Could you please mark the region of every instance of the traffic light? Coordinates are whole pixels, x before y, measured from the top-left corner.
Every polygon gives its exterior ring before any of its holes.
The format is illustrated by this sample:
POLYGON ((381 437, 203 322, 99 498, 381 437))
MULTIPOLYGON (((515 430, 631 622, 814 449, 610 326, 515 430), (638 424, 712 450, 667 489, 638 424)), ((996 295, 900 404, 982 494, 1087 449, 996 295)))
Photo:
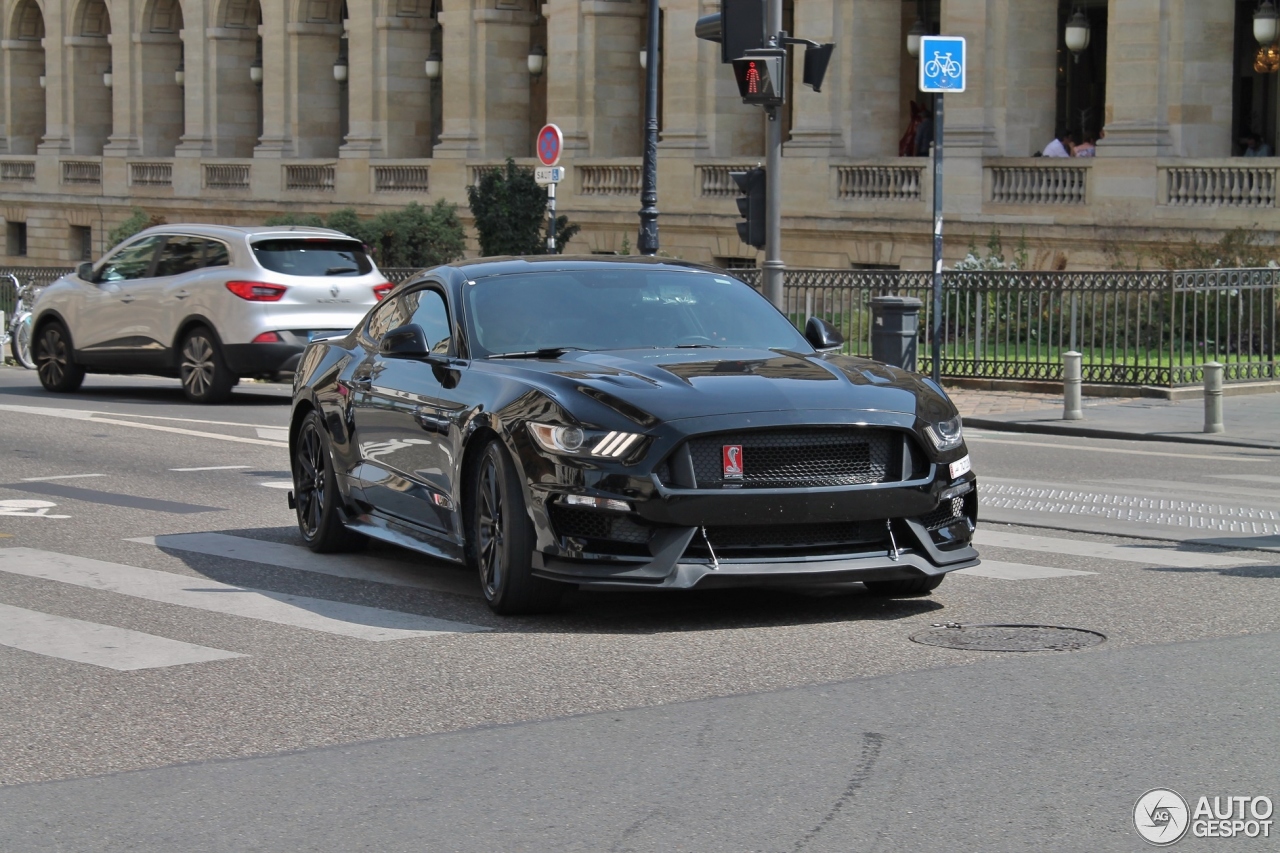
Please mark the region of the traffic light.
POLYGON ((828 44, 810 45, 806 47, 803 62, 803 71, 802 82, 810 87, 816 92, 820 92, 821 88, 835 45, 828 42, 828 44))
POLYGON ((772 106, 783 104, 785 89, 783 77, 785 72, 786 52, 781 49, 762 49, 749 51, 746 56, 734 59, 732 64, 739 91, 744 103, 757 105, 772 106))
POLYGON ((721 0, 721 12, 704 16, 698 19, 695 26, 695 33, 698 38, 721 43, 721 63, 728 63, 742 56, 749 50, 762 48, 766 42, 766 0, 721 0))
POLYGON ((766 173, 764 168, 757 167, 749 170, 730 172, 730 176, 744 195, 736 199, 739 210, 745 221, 737 223, 738 234, 743 243, 758 248, 764 248, 766 241, 766 173))

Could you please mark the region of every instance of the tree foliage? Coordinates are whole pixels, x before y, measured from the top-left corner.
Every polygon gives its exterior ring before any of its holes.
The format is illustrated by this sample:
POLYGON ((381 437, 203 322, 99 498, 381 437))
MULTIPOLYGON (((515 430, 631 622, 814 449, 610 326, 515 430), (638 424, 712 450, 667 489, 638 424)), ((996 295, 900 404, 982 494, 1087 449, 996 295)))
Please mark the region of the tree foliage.
POLYGON ((115 246, 147 228, 168 223, 165 217, 148 213, 140 207, 132 207, 130 216, 114 229, 108 233, 107 238, 110 246, 115 246))
MULTIPOLYGON (((532 170, 518 166, 508 157, 504 167, 484 172, 476 184, 467 188, 468 202, 474 218, 482 255, 490 256, 546 254, 545 228, 548 201, 546 190, 537 184, 532 170)), ((557 252, 562 253, 566 244, 580 230, 580 226, 569 222, 567 216, 556 217, 557 252)))
POLYGON ((429 267, 449 263, 462 257, 465 249, 465 233, 457 214, 456 206, 440 199, 428 209, 415 201, 403 209, 386 211, 370 219, 361 219, 353 208, 344 208, 334 212, 324 219, 314 214, 284 214, 268 218, 265 225, 292 225, 312 227, 325 227, 342 232, 362 241, 368 247, 377 263, 384 267, 429 267))

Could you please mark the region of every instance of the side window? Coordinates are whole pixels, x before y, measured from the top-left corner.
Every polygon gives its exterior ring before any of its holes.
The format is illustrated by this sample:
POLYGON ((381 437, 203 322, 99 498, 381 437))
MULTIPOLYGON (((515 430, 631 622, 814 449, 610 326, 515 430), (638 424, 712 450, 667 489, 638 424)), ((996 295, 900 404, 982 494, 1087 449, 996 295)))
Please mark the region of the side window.
POLYGON ((112 282, 138 279, 148 276, 156 250, 163 238, 159 236, 149 237, 121 248, 109 258, 98 271, 96 278, 97 282, 112 282))
POLYGON ((205 240, 199 238, 176 236, 172 236, 167 239, 160 253, 156 266, 155 277, 162 277, 179 275, 200 269, 203 265, 202 258, 205 240))
POLYGON ((409 323, 416 305, 416 298, 418 294, 415 292, 384 301, 375 310, 370 318, 367 328, 367 335, 375 349, 384 335, 392 329, 409 323))
POLYGON ((424 331, 432 353, 447 354, 451 344, 451 334, 447 309, 442 295, 436 290, 421 290, 408 295, 418 299, 410 322, 420 326, 424 331))
POLYGON ((205 243, 205 267, 228 266, 230 263, 228 246, 220 241, 213 240, 207 240, 205 243))

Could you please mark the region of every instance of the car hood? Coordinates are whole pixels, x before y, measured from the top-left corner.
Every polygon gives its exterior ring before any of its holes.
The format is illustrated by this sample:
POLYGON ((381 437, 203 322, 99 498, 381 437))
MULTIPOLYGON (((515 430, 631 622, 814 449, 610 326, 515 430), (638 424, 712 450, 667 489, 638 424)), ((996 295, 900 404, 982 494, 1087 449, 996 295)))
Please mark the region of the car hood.
POLYGON ((725 414, 781 411, 852 410, 906 413, 934 423, 955 415, 951 402, 932 385, 914 374, 870 360, 844 356, 798 353, 763 349, 717 348, 713 349, 654 349, 567 353, 558 359, 485 361, 499 370, 520 374, 525 381, 544 388, 571 408, 574 394, 588 397, 617 411, 640 425, 725 414))

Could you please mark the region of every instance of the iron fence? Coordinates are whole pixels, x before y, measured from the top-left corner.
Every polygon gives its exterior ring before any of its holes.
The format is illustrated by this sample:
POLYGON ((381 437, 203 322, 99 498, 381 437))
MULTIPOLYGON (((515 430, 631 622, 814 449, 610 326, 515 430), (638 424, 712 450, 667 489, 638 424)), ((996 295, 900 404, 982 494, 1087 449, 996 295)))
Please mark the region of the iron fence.
MULTIPOLYGON (((1280 379, 1277 339, 1280 332, 1280 268, 1189 271, 1060 272, 951 271, 944 274, 940 373, 948 377, 1062 381, 1062 354, 1075 349, 1083 354, 1083 380, 1099 384, 1176 386, 1202 383, 1204 363, 1215 361, 1225 364, 1225 381, 1238 382, 1280 379)), ((786 271, 784 287, 785 313, 801 329, 809 317, 820 316, 842 330, 848 354, 870 356, 873 325, 871 298, 881 295, 911 296, 923 300, 919 330, 919 370, 932 370, 929 331, 932 327, 931 274, 925 271, 835 270, 797 269, 786 271)), ((8 273, 45 284, 71 271, 62 267, 0 268, 0 311, 12 312, 16 296, 8 273)), ((387 280, 398 284, 420 272, 415 268, 382 268, 387 280)), ((760 288, 760 270, 734 270, 733 274, 760 288)))
MULTIPOLYGON (((1266 268, 1189 271, 1114 272, 1044 272, 952 271, 944 274, 940 374, 949 377, 1062 381, 1062 354, 1075 349, 1083 354, 1083 381, 1100 384, 1177 386, 1201 383, 1205 362, 1223 362, 1227 382, 1276 380, 1280 287, 1280 270, 1266 268)), ((922 300, 918 344, 920 372, 931 372, 932 274, 912 271, 788 270, 784 280, 785 312, 799 328, 812 316, 822 317, 842 330, 849 354, 870 356, 873 322, 870 299, 879 295, 911 296, 922 300)), ((754 286, 760 287, 760 271, 734 271, 754 286)))

